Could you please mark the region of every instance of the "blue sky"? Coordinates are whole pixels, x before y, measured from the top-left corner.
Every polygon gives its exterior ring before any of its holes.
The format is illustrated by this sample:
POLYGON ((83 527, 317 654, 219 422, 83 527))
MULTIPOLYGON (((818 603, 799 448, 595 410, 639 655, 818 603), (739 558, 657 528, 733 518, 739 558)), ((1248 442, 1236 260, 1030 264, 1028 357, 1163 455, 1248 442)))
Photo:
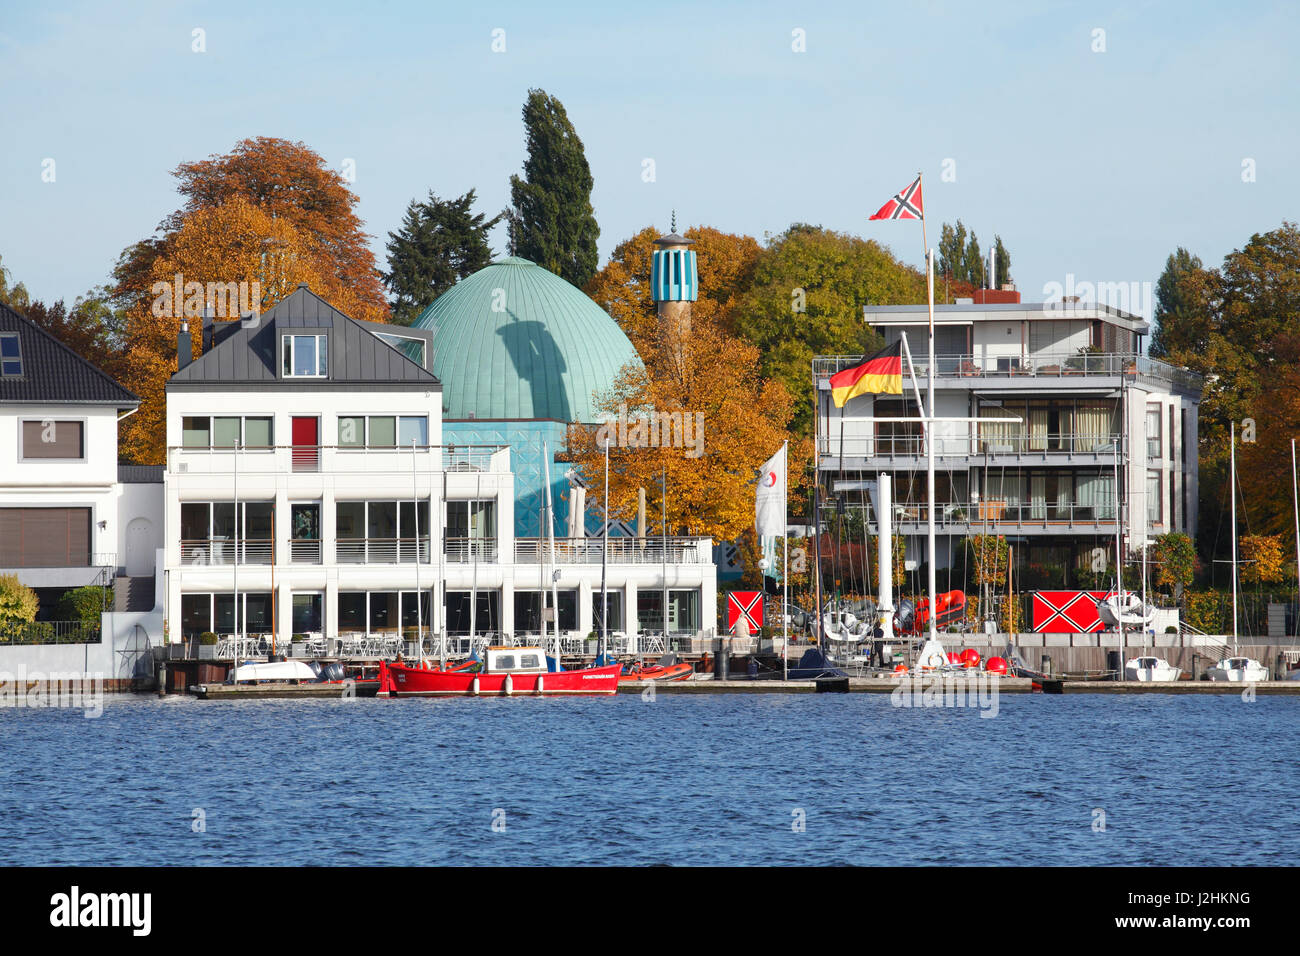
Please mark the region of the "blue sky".
POLYGON ((0 13, 0 89, 6 143, 0 153, 0 257, 37 298, 73 298, 106 279, 121 249, 150 233, 179 203, 170 172, 178 163, 228 151, 243 136, 268 135, 304 141, 336 168, 353 159, 358 207, 382 266, 384 242, 412 197, 478 190, 484 212, 502 209, 525 154, 520 109, 530 86, 560 97, 585 144, 593 174, 602 264, 616 244, 646 224, 702 224, 763 238, 801 220, 883 241, 913 264, 923 261, 918 224, 868 222, 866 217, 923 170, 932 246, 941 222, 962 219, 986 244, 997 231, 1013 255, 1013 278, 1030 301, 1051 281, 1154 282, 1171 250, 1185 244, 1211 265, 1258 233, 1300 216, 1296 106, 1300 13, 1287 4, 1126 3, 546 3, 7 3, 0 13), (206 53, 192 52, 195 28, 205 30, 206 53), (491 51, 496 28, 505 30, 505 53, 491 51), (42 163, 54 159, 55 182, 42 182, 42 163), (806 52, 792 50, 794 30, 804 30, 806 52), (655 182, 641 178, 646 158, 655 162, 655 182), (1242 182, 1246 159, 1254 160, 1255 182, 1242 182), (947 159, 957 179, 941 181, 947 159))

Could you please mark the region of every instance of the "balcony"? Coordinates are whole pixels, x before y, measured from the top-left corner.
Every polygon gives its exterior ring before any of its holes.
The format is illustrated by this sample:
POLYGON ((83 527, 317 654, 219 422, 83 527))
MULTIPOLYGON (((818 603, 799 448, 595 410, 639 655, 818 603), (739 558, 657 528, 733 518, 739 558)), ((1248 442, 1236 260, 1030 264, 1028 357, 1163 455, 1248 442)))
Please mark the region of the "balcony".
POLYGON ((322 542, 317 539, 295 539, 290 541, 290 562, 297 564, 318 564, 322 562, 322 542))
MULTIPOLYGON (((973 504, 938 503, 935 515, 936 530, 943 534, 968 535, 988 534, 995 535, 1019 534, 1102 533, 1113 534, 1116 523, 1113 502, 1091 505, 1038 502, 1026 504, 1006 500, 988 499, 973 504)), ((894 517, 895 531, 908 534, 921 534, 928 526, 928 506, 922 502, 895 505, 894 517)), ((874 520, 868 523, 869 534, 877 534, 874 520)), ((827 514, 825 528, 834 517, 827 514)))
MULTIPOLYGON (((417 563, 417 538, 339 538, 337 542, 337 564, 386 564, 417 563)), ((428 563, 430 559, 430 542, 428 536, 422 536, 418 541, 419 563, 428 563)))
MULTIPOLYGON (((1090 462, 1109 462, 1113 460, 1115 444, 1121 439, 1118 434, 1091 434, 1081 435, 1042 433, 1034 435, 1022 434, 977 436, 936 436, 936 459, 978 459, 997 465, 1076 464, 1081 459, 1090 462)), ((927 455, 924 439, 920 436, 890 436, 870 437, 830 434, 820 436, 819 441, 823 467, 833 470, 838 467, 838 458, 884 460, 923 465, 927 455)), ((989 419, 991 428, 1006 429, 1006 420, 989 419)))
MULTIPOLYGON (((689 537, 654 538, 610 537, 608 541, 608 564, 657 565, 700 565, 712 563, 712 539, 689 537)), ((556 538, 555 543, 555 563, 565 565, 600 565, 604 557, 604 543, 602 538, 556 538)), ((551 562, 550 541, 544 538, 518 538, 515 542, 515 562, 522 564, 547 564, 551 562)))
POLYGON ((496 537, 458 537, 453 536, 444 538, 444 560, 450 563, 496 562, 498 558, 498 543, 496 537))
POLYGON ((207 539, 182 539, 181 544, 181 563, 189 565, 268 565, 274 562, 274 542, 270 539, 240 539, 237 549, 233 538, 215 537, 207 539))
POLYGON ((396 473, 410 475, 413 469, 422 473, 436 472, 509 473, 509 447, 504 445, 455 445, 406 447, 326 446, 285 445, 251 448, 170 446, 168 450, 167 473, 172 475, 191 474, 218 475, 273 475, 294 473, 361 474, 396 473))
MULTIPOLYGON (((1201 394, 1203 379, 1197 374, 1136 353, 1037 353, 1021 356, 937 355, 935 373, 937 380, 965 380, 975 387, 986 381, 1016 383, 1032 380, 1040 384, 1062 385, 1077 380, 1124 377, 1132 380, 1169 387, 1173 390, 1196 396, 1201 394)), ((819 382, 844 369, 853 367, 863 362, 863 355, 816 356, 813 361, 814 378, 819 382)), ((913 354, 917 384, 924 385, 928 376, 928 357, 922 352, 913 354)), ((910 373, 904 362, 904 392, 910 392, 910 373)))

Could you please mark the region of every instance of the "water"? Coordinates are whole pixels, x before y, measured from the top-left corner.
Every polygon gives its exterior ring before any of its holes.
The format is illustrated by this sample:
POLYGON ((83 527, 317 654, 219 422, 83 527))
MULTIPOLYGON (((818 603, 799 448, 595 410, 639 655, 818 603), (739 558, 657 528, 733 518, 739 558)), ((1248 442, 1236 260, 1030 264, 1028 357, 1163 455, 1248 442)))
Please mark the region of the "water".
POLYGON ((897 709, 886 695, 660 695, 656 698, 294 701, 204 702, 188 698, 110 697, 99 720, 72 710, 0 709, 0 864, 274 865, 332 864, 909 864, 1126 865, 1293 864, 1299 859, 1296 726, 1300 699, 1226 696, 1001 696, 997 718, 979 718, 979 709, 897 709), (1105 812, 1105 832, 1094 831, 1097 808, 1105 812))

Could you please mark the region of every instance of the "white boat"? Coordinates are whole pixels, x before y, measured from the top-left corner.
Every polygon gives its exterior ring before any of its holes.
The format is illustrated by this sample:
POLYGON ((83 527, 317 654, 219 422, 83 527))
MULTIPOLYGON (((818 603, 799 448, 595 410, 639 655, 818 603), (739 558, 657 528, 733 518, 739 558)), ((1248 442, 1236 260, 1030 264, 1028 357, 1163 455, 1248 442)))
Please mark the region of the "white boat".
POLYGON ((1097 602, 1098 617, 1108 626, 1147 627, 1156 614, 1155 608, 1144 602, 1136 593, 1126 591, 1122 595, 1112 590, 1097 602))
POLYGON ((268 681, 280 683, 295 682, 314 682, 318 680, 318 674, 302 660, 286 660, 271 662, 248 662, 235 667, 233 679, 233 683, 268 681))
POLYGON ((1170 665, 1166 660, 1152 656, 1142 656, 1127 661, 1124 670, 1124 679, 1130 681, 1157 682, 1170 682, 1177 681, 1182 673, 1181 669, 1170 665))
POLYGON ((1246 682, 1268 681, 1269 677, 1268 669, 1255 659, 1244 657, 1235 656, 1225 658, 1205 672, 1211 681, 1246 682))
POLYGON ((877 616, 874 605, 859 607, 866 616, 863 620, 845 605, 836 610, 833 602, 829 602, 824 609, 822 620, 823 633, 828 640, 836 642, 856 643, 872 639, 877 616))

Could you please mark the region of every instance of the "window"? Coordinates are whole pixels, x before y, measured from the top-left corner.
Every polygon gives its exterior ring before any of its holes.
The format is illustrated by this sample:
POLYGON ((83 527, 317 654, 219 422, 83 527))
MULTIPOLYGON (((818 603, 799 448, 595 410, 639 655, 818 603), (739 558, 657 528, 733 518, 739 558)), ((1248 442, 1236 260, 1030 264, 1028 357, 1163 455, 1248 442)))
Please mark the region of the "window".
MULTIPOLYGON (((541 624, 542 592, 516 590, 514 599, 515 613, 515 633, 541 633, 541 624)), ((560 631, 577 631, 577 591, 570 589, 560 589, 558 593, 558 622, 560 631)), ((551 592, 547 590, 545 594, 546 610, 553 612, 551 592)), ((555 625, 553 620, 547 623, 547 633, 553 633, 555 625)))
POLYGON ((80 421, 24 420, 22 424, 22 458, 26 460, 52 459, 73 460, 84 460, 84 423, 80 421))
POLYGON ((20 341, 17 333, 5 333, 0 335, 0 377, 7 378, 20 378, 23 374, 20 341))
POLYGON ((1159 461, 1162 454, 1161 430, 1162 418, 1160 405, 1148 405, 1146 417, 1146 434, 1148 459, 1159 461))
POLYGON ((324 335, 285 335, 282 340, 283 356, 283 376, 288 377, 323 377, 328 375, 328 337, 324 335))
POLYGON ((1149 523, 1158 525, 1163 523, 1161 472, 1154 470, 1147 472, 1147 518, 1149 523))
POLYGON ((189 448, 270 448, 273 443, 272 417, 268 416, 251 416, 247 417, 231 416, 185 416, 182 421, 182 446, 189 448))
MULTIPOLYGON (((186 639, 193 638, 207 631, 219 634, 232 634, 236 630, 234 593, 186 593, 181 595, 181 632, 186 639)), ((241 608, 237 629, 244 634, 269 633, 272 629, 272 595, 268 592, 240 592, 238 597, 241 608)))
POLYGON ((9 568, 34 567, 86 567, 90 565, 91 508, 0 508, 0 567, 9 568))
MULTIPOLYGON (((621 590, 608 589, 605 594, 608 601, 608 631, 623 631, 623 594, 621 590)), ((601 633, 602 611, 602 593, 597 585, 592 591, 592 626, 597 633, 601 633)))
POLYGON ((319 632, 323 631, 323 595, 319 593, 293 593, 292 598, 292 630, 294 634, 319 632))
POLYGON ((421 366, 425 368, 425 343, 423 339, 399 335, 393 333, 377 332, 376 334, 379 339, 421 366))
POLYGON ((495 540, 496 536, 495 501, 491 499, 476 500, 446 501, 444 552, 450 561, 495 560, 495 540))
POLYGON ((395 632, 399 631, 413 639, 421 627, 427 631, 431 625, 431 607, 430 596, 427 592, 419 593, 412 591, 358 591, 354 592, 340 592, 338 599, 340 632, 395 632))
POLYGON ((222 502, 183 502, 180 507, 181 559, 184 564, 231 564, 235 562, 235 544, 238 537, 240 564, 269 564, 273 554, 272 527, 273 501, 241 501, 236 509, 235 502, 222 502), (235 524, 237 511, 241 518, 238 529, 235 524))
POLYGON ((340 416, 338 420, 338 444, 342 447, 390 448, 398 446, 409 449, 413 443, 418 447, 428 446, 428 416, 359 416, 340 416))
POLYGON ((412 501, 336 501, 336 531, 339 563, 390 563, 414 561, 416 556, 416 540, 418 528, 421 559, 427 561, 429 557, 429 513, 427 500, 418 502, 418 510, 412 501))

